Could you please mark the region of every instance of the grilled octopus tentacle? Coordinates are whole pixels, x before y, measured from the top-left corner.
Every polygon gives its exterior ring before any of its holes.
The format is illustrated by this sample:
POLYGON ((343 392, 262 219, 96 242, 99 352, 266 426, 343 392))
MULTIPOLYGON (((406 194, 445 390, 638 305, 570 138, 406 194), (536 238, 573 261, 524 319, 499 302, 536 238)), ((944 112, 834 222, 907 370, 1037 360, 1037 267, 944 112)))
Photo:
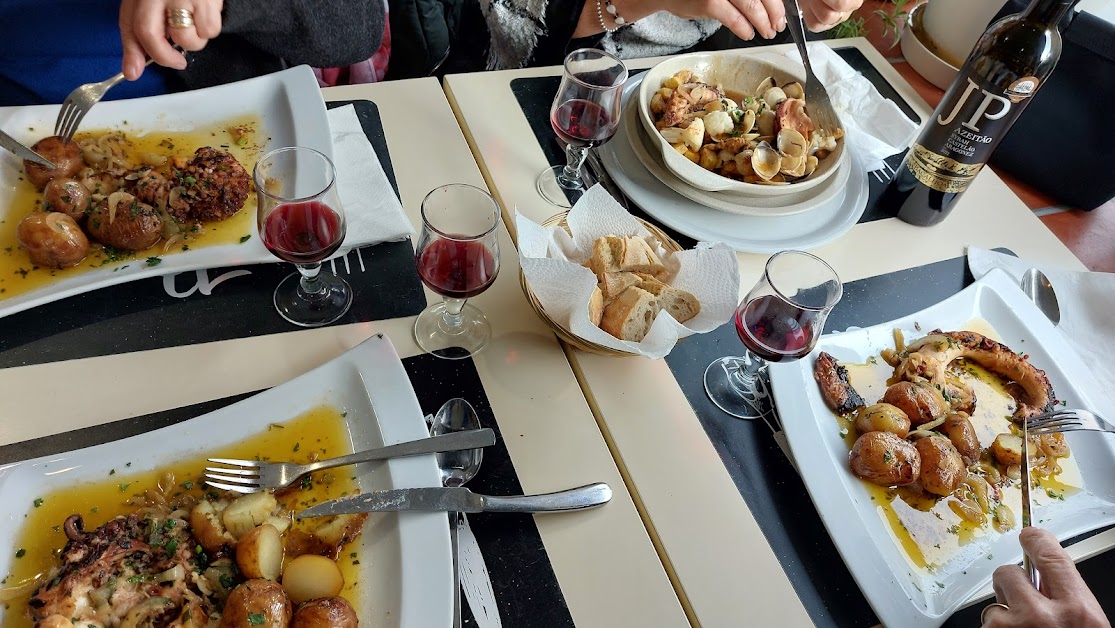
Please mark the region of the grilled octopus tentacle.
POLYGON ((825 352, 821 352, 814 364, 814 376, 820 387, 822 395, 827 405, 834 411, 841 414, 849 413, 865 405, 864 401, 848 380, 847 369, 838 363, 833 356, 825 352))
POLYGON ((966 331, 943 332, 935 329, 927 336, 908 346, 909 355, 896 368, 896 374, 902 379, 909 381, 923 381, 942 387, 946 385, 946 368, 954 360, 962 358, 976 363, 1019 385, 1026 394, 1018 400, 1018 406, 1012 418, 1016 423, 1052 409, 1056 401, 1053 389, 1044 371, 1034 367, 1022 356, 1012 351, 1005 345, 974 332, 966 331))

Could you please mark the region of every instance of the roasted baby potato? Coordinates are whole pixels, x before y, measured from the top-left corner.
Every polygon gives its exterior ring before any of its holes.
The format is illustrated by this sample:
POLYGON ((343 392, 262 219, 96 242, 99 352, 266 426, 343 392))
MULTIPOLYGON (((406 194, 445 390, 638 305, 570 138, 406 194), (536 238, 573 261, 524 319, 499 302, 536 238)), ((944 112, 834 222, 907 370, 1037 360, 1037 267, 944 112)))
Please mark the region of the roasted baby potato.
POLYGON ((281 534, 278 529, 267 522, 252 529, 238 540, 236 548, 236 562, 241 572, 249 579, 255 579, 278 580, 281 574, 284 550, 281 534))
POLYGON ((222 522, 231 535, 239 539, 257 526, 267 522, 278 505, 277 500, 270 492, 258 492, 241 496, 232 501, 221 515, 222 522))
POLYGON ((358 619, 353 607, 342 597, 331 597, 309 601, 301 605, 294 614, 291 628, 356 628, 358 624, 358 619))
POLYGON ((964 460, 965 464, 970 465, 976 463, 979 459, 981 450, 979 441, 974 428, 967 414, 962 412, 949 413, 940 430, 947 436, 964 460))
POLYGON ((918 438, 914 445, 921 458, 921 471, 918 479, 923 489, 936 495, 947 496, 957 489, 963 482, 967 474, 967 469, 961 456, 950 440, 942 436, 918 438))
POLYGON ((192 531, 205 550, 216 553, 226 546, 233 548, 236 544, 236 540, 226 529, 221 520, 221 513, 228 507, 228 502, 224 500, 214 502, 204 499, 196 504, 190 515, 190 526, 192 531))
POLYGON ((88 217, 86 225, 91 236, 101 243, 121 250, 138 251, 151 247, 162 237, 163 223, 162 216, 152 207, 135 199, 135 197, 125 192, 115 192, 96 204, 88 217))
MULTIPOLYGON (((1021 464, 1022 460, 1023 444, 1022 437, 1017 435, 1006 433, 996 435, 996 437, 992 444, 991 449, 992 453, 996 460, 1005 465, 1016 465, 1021 464)), ((1036 447, 1030 442, 1028 450, 1030 456, 1036 455, 1036 447)))
POLYGON ((339 594, 344 585, 344 579, 339 567, 333 560, 319 555, 307 554, 290 560, 284 569, 282 583, 291 600, 298 604, 312 599, 333 597, 339 594))
POLYGON ((881 486, 899 486, 913 483, 919 476, 922 462, 917 448, 891 432, 875 431, 862 434, 854 444, 849 455, 849 464, 852 471, 856 476, 881 486))
POLYGON ((911 422, 915 426, 930 422, 943 416, 950 408, 939 391, 927 384, 911 382, 900 382, 888 387, 881 401, 895 406, 902 410, 907 415, 911 422))
POLYGON ((32 146, 32 150, 55 165, 54 169, 29 161, 24 160, 24 168, 28 179, 39 191, 43 190, 47 183, 54 178, 72 178, 84 165, 81 148, 76 141, 71 140, 65 144, 59 136, 51 136, 41 140, 32 146))
POLYGON ((219 626, 223 628, 286 628, 292 619, 292 604, 282 586, 273 581, 256 579, 246 581, 235 588, 230 594, 224 607, 219 626))
POLYGON ((61 212, 78 221, 84 218, 86 211, 89 207, 90 197, 88 189, 82 183, 70 178, 55 178, 47 183, 44 190, 43 208, 49 211, 61 212))
POLYGON ((887 403, 879 403, 870 406, 862 407, 856 412, 855 426, 858 432, 862 434, 874 431, 890 432, 901 438, 905 438, 909 431, 910 421, 905 412, 897 407, 887 403))
POLYGON ((35 212, 24 218, 17 227, 17 240, 20 247, 27 252, 32 262, 40 267, 61 269, 77 265, 85 258, 89 249, 89 242, 82 230, 72 218, 60 212, 35 212))

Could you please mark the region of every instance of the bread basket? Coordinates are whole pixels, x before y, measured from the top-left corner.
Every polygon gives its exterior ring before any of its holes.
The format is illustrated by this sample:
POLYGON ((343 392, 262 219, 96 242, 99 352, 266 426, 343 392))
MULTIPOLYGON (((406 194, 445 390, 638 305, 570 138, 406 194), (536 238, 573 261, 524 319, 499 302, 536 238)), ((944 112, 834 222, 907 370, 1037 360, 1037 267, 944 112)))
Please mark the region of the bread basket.
MULTIPOLYGON (((529 303, 544 323, 550 328, 565 342, 581 350, 595 354, 620 357, 625 357, 637 355, 629 352, 612 349, 592 342, 575 335, 550 317, 528 284, 524 273, 520 270, 520 283, 529 303)), ((648 222, 637 218, 642 225, 660 242, 663 248, 670 253, 678 253, 684 248, 659 228, 648 222)), ((567 216, 569 212, 563 212, 549 218, 541 224, 545 227, 560 227, 568 231, 567 216)))

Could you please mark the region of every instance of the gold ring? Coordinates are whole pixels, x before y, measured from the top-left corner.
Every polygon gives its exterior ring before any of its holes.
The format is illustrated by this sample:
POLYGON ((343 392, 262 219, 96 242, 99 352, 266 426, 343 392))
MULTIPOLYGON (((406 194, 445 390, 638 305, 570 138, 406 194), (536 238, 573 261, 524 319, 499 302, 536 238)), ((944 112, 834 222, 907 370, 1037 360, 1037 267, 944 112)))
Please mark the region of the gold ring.
POLYGON ((173 9, 167 8, 167 20, 170 27, 179 29, 192 28, 195 24, 192 12, 187 9, 173 9))
POLYGON ((1002 608, 1003 610, 1010 611, 1009 606, 1005 604, 997 602, 989 604, 981 610, 981 625, 986 625, 986 616, 988 611, 993 608, 1002 608))

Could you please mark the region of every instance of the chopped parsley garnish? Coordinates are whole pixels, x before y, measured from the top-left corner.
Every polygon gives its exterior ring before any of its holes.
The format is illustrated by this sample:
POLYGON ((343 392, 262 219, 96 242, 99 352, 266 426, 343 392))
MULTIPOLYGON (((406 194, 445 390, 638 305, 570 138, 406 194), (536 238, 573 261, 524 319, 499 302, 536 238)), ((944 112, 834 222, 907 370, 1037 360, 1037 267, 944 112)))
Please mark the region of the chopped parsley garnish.
POLYGON ((249 234, 241 237, 239 241, 240 243, 244 243, 250 240, 252 236, 249 234))
POLYGON ((254 625, 262 625, 265 621, 265 616, 260 613, 252 613, 248 615, 248 620, 249 624, 254 625))
POLYGON ((16 558, 22 558, 26 553, 25 549, 23 548, 19 548, 21 549, 18 549, 15 555, 16 558))
POLYGON ((128 483, 123 483, 119 485, 119 487, 121 492, 125 492, 130 484, 128 483))
POLYGON ((194 485, 192 481, 185 481, 187 482, 183 482, 180 486, 183 488, 187 490, 191 490, 192 489, 194 485))
POLYGON ((151 267, 156 266, 162 262, 161 258, 157 257, 147 257, 146 262, 147 266, 151 267))
POLYGON ((44 502, 42 498, 36 498, 33 502, 33 506, 37 508, 42 506, 44 502))

